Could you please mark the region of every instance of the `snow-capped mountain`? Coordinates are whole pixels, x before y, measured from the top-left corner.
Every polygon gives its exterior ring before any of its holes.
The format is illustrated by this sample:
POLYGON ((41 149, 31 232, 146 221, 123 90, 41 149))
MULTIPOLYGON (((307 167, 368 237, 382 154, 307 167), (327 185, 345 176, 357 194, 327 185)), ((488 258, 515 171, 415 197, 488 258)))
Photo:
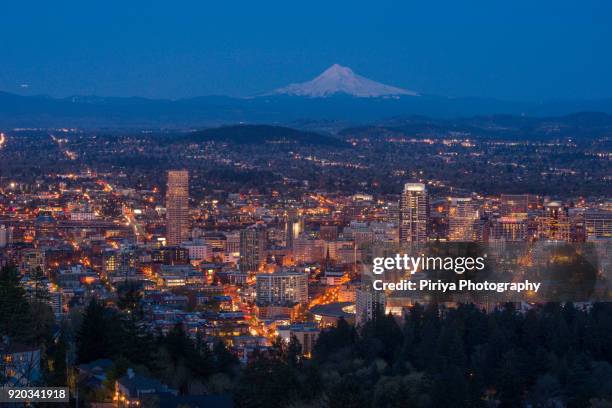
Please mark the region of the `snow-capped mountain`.
POLYGON ((349 68, 336 64, 334 64, 317 77, 310 81, 301 83, 294 83, 282 88, 276 89, 272 94, 299 96, 317 98, 331 96, 337 94, 346 94, 357 97, 372 97, 395 96, 405 95, 410 96, 419 96, 416 92, 383 84, 358 75, 349 68))

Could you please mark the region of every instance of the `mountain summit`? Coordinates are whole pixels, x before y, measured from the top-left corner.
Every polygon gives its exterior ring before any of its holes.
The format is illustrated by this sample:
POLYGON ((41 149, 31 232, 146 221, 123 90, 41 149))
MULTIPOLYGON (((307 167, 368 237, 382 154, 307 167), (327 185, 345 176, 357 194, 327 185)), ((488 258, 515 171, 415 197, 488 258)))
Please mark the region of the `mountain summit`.
POLYGON ((357 97, 374 97, 406 95, 411 96, 418 96, 418 93, 411 91, 379 83, 359 75, 354 72, 349 68, 338 64, 334 64, 317 77, 310 81, 301 83, 294 83, 282 88, 276 89, 272 94, 279 94, 317 98, 331 96, 337 94, 346 94, 357 97))

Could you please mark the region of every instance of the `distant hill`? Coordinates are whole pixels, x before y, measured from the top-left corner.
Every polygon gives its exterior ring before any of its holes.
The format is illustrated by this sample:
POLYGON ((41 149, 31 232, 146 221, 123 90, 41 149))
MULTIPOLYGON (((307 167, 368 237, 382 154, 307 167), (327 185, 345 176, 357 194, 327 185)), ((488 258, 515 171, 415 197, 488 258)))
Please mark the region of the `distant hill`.
POLYGON ((181 129, 210 127, 236 123, 261 124, 281 124, 286 125, 303 121, 340 121, 358 125, 395 117, 405 117, 409 115, 422 115, 439 119, 445 119, 489 115, 558 116, 584 111, 595 111, 612 113, 612 99, 537 103, 503 101, 483 98, 450 98, 441 96, 423 95, 415 96, 404 90, 391 90, 380 84, 372 84, 353 75, 344 75, 344 69, 336 68, 332 73, 338 74, 339 80, 329 81, 331 74, 325 75, 322 80, 308 86, 303 84, 271 94, 248 98, 235 98, 224 96, 207 96, 177 100, 117 97, 77 96, 62 98, 54 98, 46 96, 25 96, 0 92, 0 128, 21 127, 76 127, 84 129, 125 128, 148 128, 181 129), (383 95, 382 92, 405 92, 395 95, 383 95), (356 95, 371 95, 367 97, 353 96, 350 92, 356 95), (326 97, 313 97, 320 94, 326 97))
POLYGON ((573 138, 577 140, 612 136, 612 115, 598 112, 583 112, 563 116, 547 117, 532 117, 512 115, 502 115, 480 116, 448 120, 424 117, 420 116, 398 117, 376 122, 370 125, 345 128, 338 133, 342 138, 359 137, 392 137, 396 136, 427 137, 448 136, 452 134, 459 136, 489 137, 498 139, 519 140, 546 140, 558 138, 573 138))
POLYGON ((172 143, 198 143, 211 141, 232 143, 240 145, 271 144, 293 144, 317 146, 342 147, 347 145, 345 142, 336 138, 313 132, 302 131, 286 127, 263 125, 237 125, 233 126, 225 126, 214 128, 205 129, 200 131, 192 132, 186 135, 172 138, 172 143))

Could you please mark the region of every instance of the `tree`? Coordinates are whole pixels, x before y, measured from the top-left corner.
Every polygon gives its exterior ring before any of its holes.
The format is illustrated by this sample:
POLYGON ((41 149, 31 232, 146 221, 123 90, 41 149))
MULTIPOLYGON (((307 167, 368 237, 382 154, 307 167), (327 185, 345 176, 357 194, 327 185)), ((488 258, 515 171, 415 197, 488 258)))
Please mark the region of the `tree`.
POLYGON ((288 364, 294 367, 297 367, 301 361, 302 357, 302 347, 299 341, 295 335, 291 335, 290 340, 286 348, 285 357, 287 364, 288 364))
POLYGON ((47 285, 47 281, 40 267, 37 267, 32 274, 31 279, 33 282, 33 289, 32 298, 33 302, 40 303, 45 303, 49 301, 50 297, 49 290, 47 285))
POLYGON ((139 286, 136 282, 128 281, 118 285, 117 291, 118 295, 117 306, 122 310, 126 310, 136 314, 140 314, 140 301, 142 298, 142 294, 139 286))
POLYGON ((124 357, 120 357, 115 359, 112 366, 107 370, 106 375, 106 380, 104 385, 106 389, 109 394, 113 392, 115 386, 115 382, 120 378, 125 375, 127 371, 130 366, 130 361, 124 357))
POLYGON ((562 394, 561 386, 557 378, 549 374, 544 375, 539 377, 532 388, 530 395, 530 399, 534 406, 541 407, 550 407, 552 408, 558 406, 560 402, 562 394))
POLYGON ((314 358, 320 360, 326 360, 331 354, 343 349, 350 348, 353 346, 357 338, 356 329, 347 323, 345 319, 341 318, 338 322, 337 327, 328 329, 321 332, 314 347, 314 358))
POLYGON ((370 401, 372 396, 364 386, 363 382, 358 379, 355 375, 345 375, 338 381, 332 384, 328 389, 326 393, 327 406, 330 408, 360 408, 366 406, 370 406, 371 402, 370 401))
POLYGON ((413 373, 405 376, 382 377, 377 383, 374 390, 373 402, 373 406, 384 408, 423 408, 431 406, 431 400, 427 390, 428 385, 422 373, 413 373))
POLYGON ((40 268, 36 268, 31 278, 34 284, 33 291, 30 298, 31 325, 30 336, 30 342, 37 345, 46 344, 51 341, 52 328, 55 321, 55 317, 49 304, 50 296, 46 280, 40 268))
POLYGON ((114 336, 112 336, 113 340, 116 344, 120 344, 120 347, 115 347, 118 354, 127 359, 134 365, 140 365, 149 366, 149 368, 153 368, 156 362, 154 356, 155 344, 153 336, 134 318, 134 314, 130 313, 128 315, 124 315, 119 318, 119 323, 114 326, 118 326, 114 336))
POLYGON ((94 299, 92 299, 85 310, 83 320, 77 334, 77 358, 79 363, 85 363, 102 358, 112 358, 113 345, 111 344, 110 331, 110 325, 107 318, 107 311, 105 307, 94 299))
POLYGON ((229 374, 233 374, 235 370, 239 365, 239 361, 237 357, 229 351, 225 345, 222 341, 217 341, 214 345, 212 351, 215 371, 224 373, 229 374))
POLYGON ((163 372, 163 376, 174 384, 182 393, 187 393, 190 386, 198 382, 202 383, 213 373, 214 367, 213 354, 206 348, 198 347, 195 342, 188 337, 184 331, 182 326, 179 322, 168 334, 160 340, 160 345, 162 352, 158 360, 163 372))
POLYGON ((8 336, 18 341, 29 341, 31 325, 31 309, 26 297, 24 289, 19 285, 19 277, 17 271, 14 267, 7 266, 0 269, 0 334, 8 336))
POLYGON ((300 386, 295 369, 276 358, 258 357, 245 368, 242 376, 239 381, 236 393, 236 405, 241 408, 270 407, 275 406, 284 407, 297 400, 299 394, 300 386))

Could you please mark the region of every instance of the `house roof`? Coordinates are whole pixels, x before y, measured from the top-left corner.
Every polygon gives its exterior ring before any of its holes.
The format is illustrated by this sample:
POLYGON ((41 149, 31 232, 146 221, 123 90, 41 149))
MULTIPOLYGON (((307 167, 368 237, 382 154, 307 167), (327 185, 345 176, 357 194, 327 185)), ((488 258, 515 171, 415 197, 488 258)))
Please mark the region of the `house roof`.
POLYGON ((111 367, 113 363, 113 361, 109 359, 98 359, 87 363, 78 365, 80 370, 87 371, 100 370, 105 371, 111 367))
POLYGON ((118 383, 129 391, 129 396, 136 396, 142 391, 146 391, 153 390, 156 392, 162 392, 168 388, 162 383, 159 380, 143 376, 138 374, 134 374, 133 376, 125 375, 117 380, 118 383))

